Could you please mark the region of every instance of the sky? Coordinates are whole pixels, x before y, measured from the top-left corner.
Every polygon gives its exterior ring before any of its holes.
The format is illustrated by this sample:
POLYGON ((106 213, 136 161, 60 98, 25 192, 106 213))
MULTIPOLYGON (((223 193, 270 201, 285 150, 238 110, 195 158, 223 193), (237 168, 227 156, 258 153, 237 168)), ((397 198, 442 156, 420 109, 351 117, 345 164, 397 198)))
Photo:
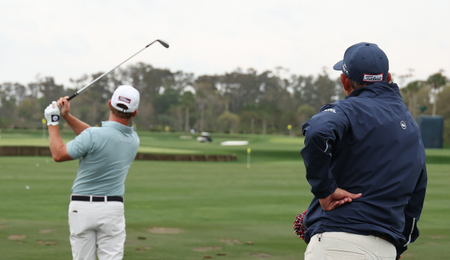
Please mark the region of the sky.
POLYGON ((239 68, 245 71, 251 68, 260 73, 282 67, 281 76, 297 75, 316 76, 326 71, 331 78, 338 78, 340 74, 331 67, 343 57, 345 50, 354 43, 365 42, 376 43, 387 54, 394 80, 403 85, 412 80, 426 80, 429 76, 442 70, 445 76, 450 77, 450 1, 444 0, 379 0, 375 1, 355 0, 298 0, 294 1, 282 0, 164 0, 83 0, 71 1, 49 0, 0 0, 0 83, 11 82, 26 84, 44 77, 53 77, 56 83, 71 87, 70 79, 78 79, 85 75, 108 71, 156 39, 161 39, 170 44, 169 50, 155 43, 120 67, 143 62, 159 68, 192 73, 196 76, 229 73, 239 68), (400 76, 408 74, 413 75, 403 81, 400 76))

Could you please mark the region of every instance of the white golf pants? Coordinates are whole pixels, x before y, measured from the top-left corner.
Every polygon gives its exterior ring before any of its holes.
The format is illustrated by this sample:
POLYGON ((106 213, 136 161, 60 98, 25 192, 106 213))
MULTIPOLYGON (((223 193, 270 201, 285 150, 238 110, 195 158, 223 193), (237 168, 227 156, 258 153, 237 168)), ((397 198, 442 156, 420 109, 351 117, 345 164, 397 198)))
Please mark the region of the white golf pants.
POLYGON ((97 202, 71 201, 69 207, 69 216, 70 238, 73 260, 96 260, 96 253, 100 260, 118 260, 123 259, 125 238, 126 237, 125 230, 124 203, 112 201, 108 202, 97 202))
POLYGON ((326 232, 314 235, 311 239, 306 249, 304 256, 304 260, 395 260, 396 256, 396 250, 393 244, 381 238, 373 236, 360 235, 342 232, 326 232))

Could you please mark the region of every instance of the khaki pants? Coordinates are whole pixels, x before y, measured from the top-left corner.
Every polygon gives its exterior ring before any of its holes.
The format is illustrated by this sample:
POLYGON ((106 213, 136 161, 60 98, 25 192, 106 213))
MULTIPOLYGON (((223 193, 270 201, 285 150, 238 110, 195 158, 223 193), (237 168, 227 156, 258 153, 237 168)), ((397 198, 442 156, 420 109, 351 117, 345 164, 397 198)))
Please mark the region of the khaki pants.
POLYGON ((125 238, 126 237, 125 230, 124 205, 122 202, 96 202, 70 201, 69 210, 70 243, 71 241, 73 260, 96 260, 96 254, 100 260, 119 260, 123 258, 125 238))
POLYGON ((383 239, 373 236, 360 235, 342 232, 326 232, 314 235, 310 241, 305 252, 304 259, 307 260, 395 260, 396 256, 396 250, 393 244, 383 239))

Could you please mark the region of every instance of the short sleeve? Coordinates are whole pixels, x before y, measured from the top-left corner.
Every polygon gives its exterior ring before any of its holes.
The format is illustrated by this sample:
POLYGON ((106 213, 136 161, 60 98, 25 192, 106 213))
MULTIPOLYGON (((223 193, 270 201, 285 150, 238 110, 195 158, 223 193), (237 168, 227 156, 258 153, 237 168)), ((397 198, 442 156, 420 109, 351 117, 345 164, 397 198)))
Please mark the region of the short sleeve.
POLYGON ((86 129, 81 133, 74 139, 66 144, 67 151, 70 156, 74 159, 78 159, 86 155, 91 149, 93 145, 92 130, 91 132, 89 128, 87 129, 86 129))

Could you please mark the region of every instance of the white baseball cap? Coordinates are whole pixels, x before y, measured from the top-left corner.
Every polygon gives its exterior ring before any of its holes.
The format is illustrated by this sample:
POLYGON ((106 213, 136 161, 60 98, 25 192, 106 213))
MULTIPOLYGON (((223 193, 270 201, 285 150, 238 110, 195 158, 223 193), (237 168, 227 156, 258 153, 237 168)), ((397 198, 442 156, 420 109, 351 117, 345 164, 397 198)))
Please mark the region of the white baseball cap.
POLYGON ((116 109, 121 112, 126 113, 132 113, 136 111, 138 107, 140 99, 140 95, 138 89, 137 91, 134 87, 127 85, 120 85, 114 92, 111 99, 111 105, 116 109), (126 106, 128 108, 126 109, 122 108, 118 106, 118 104, 122 104, 126 106))

